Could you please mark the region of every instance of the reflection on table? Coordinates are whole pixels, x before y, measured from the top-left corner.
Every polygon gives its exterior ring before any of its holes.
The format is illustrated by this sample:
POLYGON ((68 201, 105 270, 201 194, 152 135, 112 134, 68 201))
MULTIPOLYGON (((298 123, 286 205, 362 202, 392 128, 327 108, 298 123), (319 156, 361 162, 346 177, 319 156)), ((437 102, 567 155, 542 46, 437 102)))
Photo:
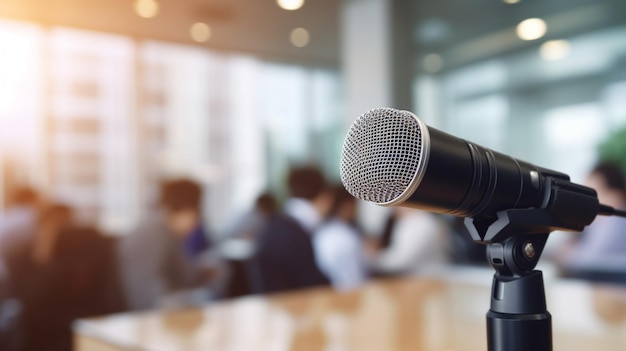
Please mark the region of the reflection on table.
MULTIPOLYGON (((245 297, 191 309, 116 315, 79 321, 75 326, 77 350, 314 350, 346 350, 483 351, 487 349, 486 340, 485 314, 489 307, 491 271, 463 270, 438 279, 416 278, 389 279, 373 281, 357 291, 342 293, 323 288, 274 295, 245 297)), ((546 280, 546 286, 549 309, 553 317, 554 350, 626 350, 626 288, 591 285, 580 281, 546 280)))

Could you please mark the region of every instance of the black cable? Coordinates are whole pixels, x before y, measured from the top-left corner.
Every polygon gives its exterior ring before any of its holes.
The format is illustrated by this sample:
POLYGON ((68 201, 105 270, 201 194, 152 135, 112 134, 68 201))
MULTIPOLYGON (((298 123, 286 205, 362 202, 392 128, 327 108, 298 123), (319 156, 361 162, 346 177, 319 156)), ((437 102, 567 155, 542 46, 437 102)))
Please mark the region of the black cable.
POLYGON ((600 215, 604 215, 608 216, 610 215, 614 216, 625 217, 626 219, 626 211, 621 210, 617 210, 611 206, 600 204, 599 206, 599 210, 598 214, 600 215))

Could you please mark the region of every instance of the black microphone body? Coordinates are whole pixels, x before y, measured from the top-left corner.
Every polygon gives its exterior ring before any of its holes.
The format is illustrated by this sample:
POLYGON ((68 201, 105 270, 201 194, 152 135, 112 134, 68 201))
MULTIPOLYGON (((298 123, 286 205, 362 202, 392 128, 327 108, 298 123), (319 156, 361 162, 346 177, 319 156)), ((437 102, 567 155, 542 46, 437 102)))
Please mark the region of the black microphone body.
POLYGON ((560 229, 579 230, 593 221, 600 208, 595 190, 570 182, 567 175, 530 164, 472 143, 427 126, 412 113, 388 108, 370 110, 352 125, 344 143, 341 165, 341 177, 345 187, 355 197, 385 206, 399 206, 412 207, 438 213, 445 213, 463 217, 494 219, 499 211, 513 209, 544 208, 565 224, 560 229))
POLYGON ((405 205, 417 207, 440 213, 448 213, 463 217, 473 217, 491 214, 503 209, 516 208, 539 207, 544 199, 544 187, 541 170, 534 166, 442 132, 433 128, 429 128, 431 144, 428 164, 420 184, 407 200, 405 205))

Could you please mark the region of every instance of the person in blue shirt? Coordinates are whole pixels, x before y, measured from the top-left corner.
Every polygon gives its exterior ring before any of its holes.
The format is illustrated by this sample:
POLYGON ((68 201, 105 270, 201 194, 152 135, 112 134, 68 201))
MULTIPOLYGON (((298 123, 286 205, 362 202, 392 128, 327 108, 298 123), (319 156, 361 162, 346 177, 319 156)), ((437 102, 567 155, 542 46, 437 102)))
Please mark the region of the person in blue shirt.
MULTIPOLYGON (((565 275, 594 280, 606 280, 626 282, 626 219, 620 217, 606 216, 598 216, 583 232, 577 239, 575 235, 560 255, 563 270, 565 275)), ((589 174, 586 181, 586 185, 594 188, 597 192, 600 203, 622 210, 626 209, 626 180, 623 172, 619 165, 609 162, 604 162, 597 165, 589 174)))

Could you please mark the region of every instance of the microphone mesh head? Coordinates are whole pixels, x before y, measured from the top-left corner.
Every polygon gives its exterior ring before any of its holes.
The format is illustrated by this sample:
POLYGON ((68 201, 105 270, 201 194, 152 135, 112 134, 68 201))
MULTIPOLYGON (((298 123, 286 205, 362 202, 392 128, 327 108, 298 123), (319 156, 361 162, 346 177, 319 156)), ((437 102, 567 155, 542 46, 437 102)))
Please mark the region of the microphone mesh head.
POLYGON ((380 204, 385 204, 397 199, 407 191, 412 185, 416 186, 413 182, 423 166, 420 162, 423 152, 423 134, 428 132, 420 127, 425 127, 412 113, 389 108, 381 108, 368 111, 355 121, 347 134, 343 147, 340 168, 341 179, 347 191, 357 198, 380 204))

